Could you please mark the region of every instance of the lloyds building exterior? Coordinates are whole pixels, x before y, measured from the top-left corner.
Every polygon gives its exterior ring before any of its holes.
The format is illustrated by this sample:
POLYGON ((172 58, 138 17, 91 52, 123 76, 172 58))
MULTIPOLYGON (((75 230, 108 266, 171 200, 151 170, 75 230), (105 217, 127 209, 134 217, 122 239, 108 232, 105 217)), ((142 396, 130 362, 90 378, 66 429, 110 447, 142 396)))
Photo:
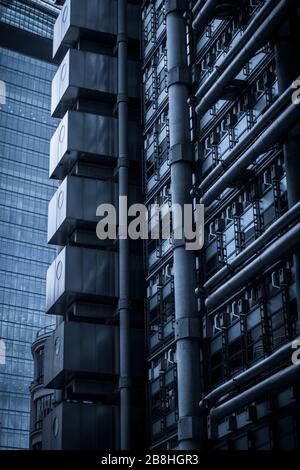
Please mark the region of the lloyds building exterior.
MULTIPOLYGON (((32 341, 48 332, 55 322, 53 318, 45 315, 45 286, 47 269, 55 255, 54 247, 47 246, 47 212, 48 202, 55 190, 55 181, 48 180, 49 141, 57 125, 50 115, 51 82, 57 66, 52 60, 52 32, 59 10, 50 0, 0 0, 0 79, 1 83, 0 102, 0 450, 28 449, 30 421, 30 387, 34 374, 31 347, 32 341)), ((39 401, 39 413, 41 417, 49 407, 49 398, 39 401)))
POLYGON ((32 448, 115 450, 119 449, 196 450, 212 449, 237 450, 292 449, 300 446, 299 360, 291 360, 300 331, 300 187, 299 183, 300 107, 294 93, 300 73, 299 53, 300 9, 298 0, 200 0, 193 2, 182 0, 127 1, 123 0, 65 0, 54 27, 53 56, 60 64, 52 83, 52 115, 60 120, 50 144, 49 176, 60 184, 49 204, 48 242, 57 247, 57 255, 47 274, 46 315, 56 317, 56 329, 38 348, 44 352, 34 359, 43 370, 43 389, 52 392, 54 397, 38 433, 31 433, 32 448), (130 203, 169 205, 205 204, 205 244, 200 251, 185 250, 185 240, 155 238, 142 243, 138 239, 101 240, 96 236, 97 208, 101 203, 118 205, 119 196, 128 196, 130 203))

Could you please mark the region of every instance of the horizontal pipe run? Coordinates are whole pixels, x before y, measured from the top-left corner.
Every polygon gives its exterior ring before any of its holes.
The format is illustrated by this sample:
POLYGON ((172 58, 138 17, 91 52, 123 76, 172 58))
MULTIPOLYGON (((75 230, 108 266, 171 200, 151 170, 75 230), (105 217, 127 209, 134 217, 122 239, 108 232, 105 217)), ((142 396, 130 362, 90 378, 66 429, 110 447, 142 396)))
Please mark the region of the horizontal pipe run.
POLYGON ((213 15, 214 10, 218 3, 218 0, 208 0, 202 5, 204 6, 199 5, 200 9, 198 12, 196 17, 192 24, 193 28, 199 31, 200 30, 209 22, 213 15))
POLYGON ((231 295, 258 275, 262 273, 265 269, 288 253, 292 254, 296 247, 296 246, 300 244, 300 223, 298 223, 286 233, 265 249, 263 253, 256 257, 253 261, 248 264, 235 275, 208 297, 205 302, 207 308, 210 309, 218 305, 221 305, 225 301, 227 297, 231 295))
MULTIPOLYGON (((231 379, 216 388, 202 399, 199 405, 201 410, 206 410, 207 411, 213 407, 221 398, 230 393, 236 391, 240 393, 240 389, 248 384, 255 379, 259 380, 261 375, 269 370, 277 364, 291 355, 293 342, 291 342, 286 344, 250 368, 235 376, 231 379)), ((295 338, 299 340, 300 338, 295 338)))
POLYGON ((212 184, 217 178, 217 177, 223 173, 224 169, 228 167, 251 143, 253 141, 261 134, 274 119, 277 114, 291 101, 291 96, 295 89, 291 84, 280 97, 267 109, 258 122, 248 133, 230 152, 208 175, 200 184, 199 188, 202 192, 212 184))
POLYGON ((231 64, 239 52, 246 46, 250 39, 257 30, 260 25, 266 18, 269 13, 273 9, 274 5, 272 1, 267 1, 251 21, 241 37, 240 38, 237 43, 226 55, 224 59, 220 65, 210 74, 208 78, 204 83, 200 85, 196 92, 196 98, 200 99, 206 94, 228 66, 231 64))
POLYGON ((208 291, 212 290, 215 286, 219 284, 228 276, 232 276, 234 273, 244 262, 249 261, 252 256, 257 254, 259 250, 263 248, 291 224, 299 220, 300 216, 300 202, 299 202, 292 207, 278 219, 257 239, 250 245, 236 256, 233 260, 228 262, 225 266, 209 279, 204 285, 204 289, 208 291))
POLYGON ((288 387, 299 382, 300 367, 300 363, 294 365, 294 364, 278 372, 251 388, 241 393, 237 396, 229 400, 211 411, 210 415, 211 419, 215 422, 224 418, 239 409, 254 401, 262 396, 274 391, 288 387))
POLYGON ((279 26, 284 20, 286 15, 293 6, 296 6, 297 0, 281 0, 278 5, 274 8, 270 14, 251 37, 245 46, 237 55, 220 77, 211 87, 209 91, 196 107, 196 112, 201 115, 202 115, 214 104, 221 98, 225 88, 238 74, 247 61, 256 53, 256 51, 265 45, 271 36, 273 32, 277 30, 279 26))
POLYGON ((277 119, 260 135, 252 146, 225 172, 201 198, 201 202, 207 206, 213 202, 227 187, 232 187, 237 179, 242 177, 243 173, 246 169, 256 158, 269 150, 274 145, 280 141, 296 123, 300 117, 300 106, 291 104, 287 109, 283 111, 277 119))

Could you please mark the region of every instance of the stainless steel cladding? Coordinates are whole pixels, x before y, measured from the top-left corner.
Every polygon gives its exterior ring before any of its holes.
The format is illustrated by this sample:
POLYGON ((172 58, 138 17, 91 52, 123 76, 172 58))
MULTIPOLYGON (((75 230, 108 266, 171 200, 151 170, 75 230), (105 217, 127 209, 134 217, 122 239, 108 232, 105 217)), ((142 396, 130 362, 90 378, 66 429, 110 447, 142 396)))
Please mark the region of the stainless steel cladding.
POLYGON ((105 450, 114 448, 117 444, 115 440, 119 434, 114 431, 117 424, 117 408, 110 405, 63 402, 52 410, 52 411, 45 419, 43 425, 43 450, 76 450, 80 449, 91 450, 105 450))
MULTIPOLYGON (((93 380, 114 380, 116 383, 119 372, 119 327, 110 325, 81 322, 63 322, 59 326, 47 341, 45 348, 45 361, 44 382, 45 386, 55 388, 63 388, 72 378, 81 377, 89 378, 93 380), (82 338, 88 338, 88 341, 83 341, 82 338)), ((142 330, 138 330, 133 328, 131 338, 133 347, 132 348, 133 353, 138 350, 143 348, 144 340, 144 335, 142 330)), ((133 363, 132 375, 136 378, 143 376, 144 368, 143 357, 141 354, 133 363)), ((98 392, 101 393, 101 386, 99 383, 98 392)))
MULTIPOLYGON (((69 237, 75 229, 80 228, 89 229, 93 230, 96 237, 96 223, 100 220, 96 215, 96 208, 102 204, 112 204, 118 211, 118 184, 108 180, 96 180, 88 178, 79 178, 75 176, 67 176, 59 187, 49 203, 48 214, 48 243, 56 245, 66 245, 69 237)), ((129 192, 128 203, 130 205, 142 199, 140 188, 132 185, 129 192)))
MULTIPOLYGON (((53 57, 58 58, 60 57, 65 47, 72 47, 83 35, 85 39, 96 40, 115 41, 117 33, 117 0, 85 0, 85 7, 83 11, 82 6, 82 0, 67 0, 56 21, 54 28, 53 53, 53 57)), ((139 40, 139 29, 140 25, 138 20, 139 14, 139 5, 128 4, 128 35, 130 39, 139 40)))
POLYGON ((95 226, 99 218, 96 217, 96 210, 99 205, 107 203, 116 204, 118 197, 118 189, 116 184, 110 181, 88 179, 69 176, 67 176, 54 195, 49 204, 48 231, 48 242, 52 244, 65 244, 68 235, 77 227, 84 227, 95 226))
MULTIPOLYGON (((118 135, 117 128, 118 122, 116 118, 75 111, 68 111, 59 125, 51 140, 50 147, 50 154, 49 177, 54 178, 63 179, 67 174, 77 160, 92 162, 99 162, 103 160, 108 163, 115 163, 117 157, 118 139, 118 135)), ((129 156, 132 161, 138 161, 140 157, 140 128, 134 122, 129 122, 129 156)))
MULTIPOLYGON (((59 254, 49 268, 47 274, 46 311, 50 314, 64 314, 68 306, 74 301, 87 298, 91 301, 102 301, 117 300, 118 294, 118 257, 116 252, 85 248, 66 246, 59 254)), ((142 263, 139 256, 131 255, 132 298, 139 299, 143 294, 139 288, 142 275, 142 263)))
MULTIPOLYGON (((54 28, 53 54, 54 62, 61 63, 53 79, 51 111, 53 116, 62 119, 51 139, 49 177, 61 181, 55 186, 56 192, 49 203, 48 242, 57 246, 57 257, 48 269, 46 285, 46 313, 58 316, 55 331, 47 343, 45 355, 45 370, 41 387, 54 386, 54 400, 50 404, 38 423, 40 436, 35 448, 44 449, 117 450, 123 447, 120 435, 131 436, 135 450, 145 448, 146 436, 144 395, 146 377, 144 359, 145 346, 143 308, 145 294, 142 244, 140 240, 118 240, 119 195, 128 196, 128 206, 144 202, 141 169, 143 135, 140 113, 142 67, 140 62, 141 2, 122 0, 58 0, 62 7, 54 28), (115 230, 108 230, 109 239, 102 240, 98 226, 102 204, 108 204, 113 211, 115 230), (122 427, 124 413, 132 422, 131 429, 122 427), (121 176, 128 172, 128 182, 121 176), (122 397, 131 395, 125 403, 122 397)), ((164 89, 160 95, 166 95, 165 75, 160 81, 164 89)), ((165 146, 158 155, 165 155, 165 146)))
MULTIPOLYGON (((52 81, 52 95, 51 110, 52 116, 62 118, 66 111, 72 107, 76 102, 80 98, 92 99, 113 100, 117 92, 117 71, 118 63, 117 58, 102 54, 70 49, 65 56, 52 81)), ((140 81, 140 70, 138 62, 129 61, 129 72, 131 79, 129 82, 129 97, 139 99, 140 81)))
MULTIPOLYGON (((43 444, 43 450, 94 450, 107 452, 111 450, 119 448, 120 429, 119 420, 119 407, 110 404, 70 402, 63 402, 55 407, 43 422, 42 440, 43 444)), ((133 406, 133 416, 134 440, 136 448, 142 448, 145 428, 144 421, 144 416, 138 407, 133 406)))

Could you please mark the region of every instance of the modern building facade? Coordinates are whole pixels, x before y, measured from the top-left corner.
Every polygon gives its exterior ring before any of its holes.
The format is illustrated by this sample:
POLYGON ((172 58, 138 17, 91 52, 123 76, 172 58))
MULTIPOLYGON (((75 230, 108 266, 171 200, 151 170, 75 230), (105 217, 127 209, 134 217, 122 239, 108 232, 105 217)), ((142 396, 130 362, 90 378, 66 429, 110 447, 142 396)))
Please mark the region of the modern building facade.
POLYGON ((292 341, 299 333, 299 291, 297 247, 299 242, 296 154, 299 150, 299 139, 296 125, 299 120, 299 109, 291 102, 292 84, 299 74, 295 44, 299 44, 299 13, 297 2, 229 2, 201 0, 192 5, 187 2, 145 2, 143 8, 145 162, 146 168, 146 201, 189 203, 190 198, 205 205, 205 244, 203 250, 195 255, 196 279, 190 274, 192 262, 179 246, 171 246, 163 240, 148 248, 148 341, 150 385, 150 438, 152 447, 162 449, 183 448, 253 449, 296 448, 299 442, 299 408, 297 386, 299 368, 291 363, 292 341), (196 296, 197 308, 194 303, 193 290, 196 296))
MULTIPOLYGON (((55 405, 42 424, 42 449, 115 449, 128 447, 130 437, 136 447, 143 448, 145 431, 145 370, 143 309, 145 294, 142 244, 125 240, 102 240, 96 236, 96 227, 101 215, 96 209, 102 204, 118 205, 119 196, 128 196, 129 203, 142 201, 141 172, 140 75, 139 45, 140 17, 138 4, 125 2, 89 0, 85 1, 66 1, 54 27, 53 57, 61 63, 52 81, 52 116, 61 119, 50 143, 50 177, 61 182, 49 204, 48 241, 58 247, 58 253, 47 273, 46 312, 50 318, 57 318, 57 328, 44 344, 44 386, 57 391, 55 405), (72 433, 68 432, 72 420, 72 433)), ((34 433, 31 433, 31 447, 34 448, 34 433)))
POLYGON ((40 329, 53 323, 52 319, 45 316, 45 278, 48 265, 53 259, 55 251, 46 245, 48 202, 54 191, 55 186, 48 178, 49 140, 55 126, 55 121, 50 118, 50 93, 51 81, 56 68, 49 53, 51 47, 53 26, 58 10, 46 2, 28 1, 10 1, 2 0, 0 4, 0 75, 2 95, 0 110, 1 131, 0 146, 0 320, 0 338, 2 346, 5 350, 0 365, 0 449, 28 449, 28 441, 30 409, 30 398, 29 387, 33 377, 33 363, 31 355, 31 345, 40 329))
MULTIPOLYGON (((63 247, 47 274, 47 313, 59 316, 58 327, 45 344, 44 387, 61 391, 60 401, 43 422, 42 448, 65 448, 188 450, 219 449, 236 450, 291 449, 299 447, 299 361, 292 362, 294 342, 299 336, 300 301, 299 254, 299 128, 300 106, 291 100, 300 71, 297 50, 299 42, 299 2, 295 0, 261 1, 179 0, 132 2, 66 0, 54 29, 54 57, 62 61, 52 86, 52 114, 62 119, 51 141, 50 176, 63 182, 49 205, 48 242, 63 247), (117 244, 96 238, 96 209, 101 202, 116 204, 118 195, 128 195, 135 201, 167 207, 173 203, 205 206, 205 242, 202 251, 186 251, 184 239, 163 239, 161 224, 158 238, 145 242, 143 274, 139 244, 120 239, 117 244), (147 415, 147 437, 141 436, 139 419, 144 407, 147 415), (146 282, 145 325, 142 320, 143 278, 146 282), (147 371, 146 402, 143 393, 143 368, 147 371), (142 164, 143 196, 139 189, 142 164), (141 331, 145 330, 146 346, 141 340, 141 331), (140 361, 146 351, 146 366, 140 361), (141 104, 142 130, 138 111, 141 104), (140 64, 138 41, 142 55, 140 64)), ((175 212, 172 219, 174 228, 180 223, 175 212)))

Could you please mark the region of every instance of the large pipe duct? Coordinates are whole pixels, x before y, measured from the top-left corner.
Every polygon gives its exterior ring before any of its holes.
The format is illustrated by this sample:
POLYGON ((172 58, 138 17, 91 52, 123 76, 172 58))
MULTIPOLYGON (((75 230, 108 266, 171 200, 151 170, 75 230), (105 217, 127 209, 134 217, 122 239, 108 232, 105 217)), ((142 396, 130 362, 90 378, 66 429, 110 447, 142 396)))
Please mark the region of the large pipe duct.
MULTIPOLYGON (((177 367, 178 401, 178 437, 180 450, 192 450, 199 449, 201 445, 202 429, 202 422, 199 413, 198 401, 201 390, 199 358, 200 358, 200 319, 197 313, 195 296, 194 292, 196 283, 195 274, 195 257, 193 252, 186 250, 184 240, 176 240, 174 246, 174 264, 175 318, 176 322, 175 331, 177 367)), ((187 63, 186 22, 183 14, 187 6, 187 2, 179 1, 168 1, 166 15, 167 35, 168 82, 169 100, 170 154, 172 204, 178 204, 182 207, 191 203, 190 190, 192 183, 192 147, 190 142, 188 97, 189 93, 189 71, 187 63)), ((176 213, 174 217, 174 226, 182 226, 182 221, 176 213)))
POLYGON ((260 26, 249 38, 245 46, 236 56, 217 81, 212 85, 210 89, 196 107, 196 112, 202 115, 217 101, 221 98, 226 87, 237 75, 245 64, 255 53, 259 48, 263 47, 270 38, 273 32, 276 31, 292 7, 297 6, 297 0, 281 0, 268 16, 264 22, 260 26))
MULTIPOLYGON (((298 48, 299 40, 299 32, 298 30, 299 16, 295 15, 283 24, 277 35, 277 41, 275 45, 275 57, 277 68, 279 93, 282 93, 288 84, 294 81, 298 76, 300 68, 299 61, 299 52, 298 48)), ((299 154, 300 150, 300 128, 299 121, 294 129, 291 128, 287 138, 283 146, 286 174, 288 202, 290 208, 300 201, 300 186, 299 182, 300 166, 299 154)), ((300 331, 300 251, 297 251, 294 256, 294 263, 296 286, 296 291, 298 314, 298 327, 300 331)), ((300 108, 300 106, 293 104, 294 108, 300 108)))
POLYGON ((278 219, 257 239, 230 261, 204 284, 204 290, 210 291, 217 285, 221 283, 226 278, 233 275, 237 269, 239 269, 242 264, 249 260, 268 244, 285 231, 288 226, 299 221, 300 213, 300 202, 299 202, 278 219))
POLYGON ((228 167, 237 158, 274 120, 274 119, 291 100, 291 96, 294 90, 294 89, 291 83, 290 85, 266 111, 258 122, 247 134, 228 154, 203 180, 199 186, 199 189, 203 192, 223 173, 224 169, 228 167))
POLYGON ((283 138, 298 120, 300 116, 300 106, 296 106, 292 103, 287 109, 283 111, 277 119, 260 135, 252 146, 223 174, 203 196, 201 199, 202 204, 208 205, 214 201, 227 187, 233 186, 237 178, 241 178, 245 170, 257 157, 266 152, 283 138))
POLYGON ((197 7, 197 3, 194 8, 198 12, 196 17, 191 26, 195 29, 200 30, 209 22, 213 15, 213 13, 215 9, 219 2, 219 0, 208 0, 204 3, 203 2, 199 3, 199 7, 197 7))
POLYGON ((207 412, 220 400, 229 394, 236 392, 238 393, 251 382, 260 380, 262 374, 266 374, 276 365, 290 357, 293 350, 293 342, 291 342, 286 344, 247 370, 243 371, 226 382, 220 385, 214 389, 201 400, 199 404, 200 408, 203 412, 207 412))
POLYGON ((268 267, 289 253, 291 254, 300 243, 300 223, 298 223, 273 243, 267 247, 264 251, 242 269, 234 276, 227 281, 206 299, 206 308, 211 309, 222 304, 226 299, 252 279, 263 272, 268 267))
POLYGON ((239 40, 236 44, 226 55, 224 59, 218 67, 212 72, 204 83, 200 85, 196 92, 196 98, 201 99, 207 93, 222 74, 227 67, 231 64, 239 52, 243 50, 251 38, 255 33, 257 29, 266 18, 274 6, 273 1, 268 0, 262 7, 254 17, 249 24, 247 28, 243 33, 239 40))
POLYGON ((267 394, 274 391, 286 388, 298 382, 300 375, 300 363, 291 365, 271 376, 254 386, 222 404, 212 410, 210 414, 211 421, 215 422, 224 418, 239 409, 267 394))
POLYGON ((192 12, 193 16, 195 16, 202 7, 205 4, 206 0, 198 0, 194 6, 193 5, 192 12))
MULTIPOLYGON (((131 423, 131 391, 130 368, 130 316, 129 271, 129 242, 127 238, 127 234, 119 234, 119 309, 120 331, 120 377, 119 381, 120 401, 120 440, 121 450, 130 450, 131 423)), ((128 169, 129 165, 128 152, 128 63, 127 9, 127 0, 118 0, 118 36, 117 40, 118 44, 118 126, 119 144, 118 167, 119 189, 119 197, 128 196, 128 169)), ((126 230, 128 220, 124 221, 124 229, 126 230)), ((120 214, 121 217, 127 217, 127 214, 120 214)))

